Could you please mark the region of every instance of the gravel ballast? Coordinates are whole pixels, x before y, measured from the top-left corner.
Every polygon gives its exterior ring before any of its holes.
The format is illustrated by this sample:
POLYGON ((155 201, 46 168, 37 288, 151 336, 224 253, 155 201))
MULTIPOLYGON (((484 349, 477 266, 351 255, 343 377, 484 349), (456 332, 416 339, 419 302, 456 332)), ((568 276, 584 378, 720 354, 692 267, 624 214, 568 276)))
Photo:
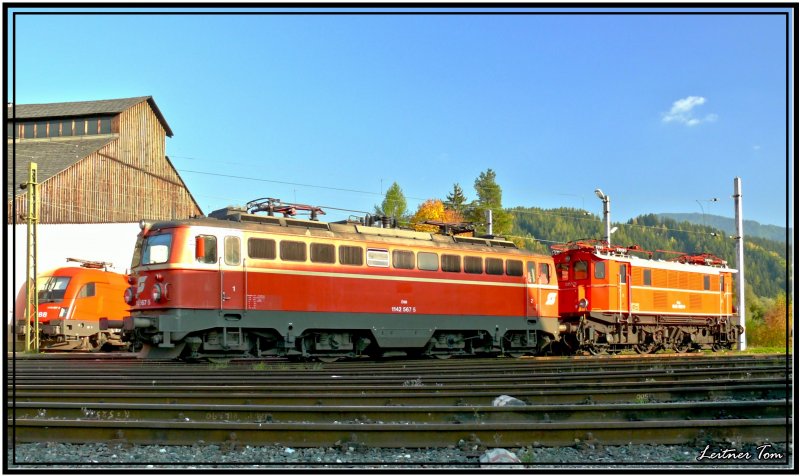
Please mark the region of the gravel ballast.
MULTIPOLYGON (((479 461, 487 448, 463 442, 457 448, 416 449, 376 448, 341 445, 329 448, 294 448, 279 446, 256 447, 252 446, 227 447, 223 445, 201 444, 190 446, 36 443, 19 444, 9 447, 7 457, 8 467, 18 469, 48 468, 57 469, 86 467, 131 468, 147 469, 154 468, 296 468, 472 468, 487 467, 479 461)), ((777 454, 786 455, 786 444, 771 444, 758 449, 759 445, 721 446, 713 444, 700 447, 632 444, 624 446, 605 446, 577 442, 574 447, 543 447, 509 448, 526 468, 549 467, 580 468, 627 467, 682 468, 734 467, 788 469, 790 458, 778 459, 777 454)))

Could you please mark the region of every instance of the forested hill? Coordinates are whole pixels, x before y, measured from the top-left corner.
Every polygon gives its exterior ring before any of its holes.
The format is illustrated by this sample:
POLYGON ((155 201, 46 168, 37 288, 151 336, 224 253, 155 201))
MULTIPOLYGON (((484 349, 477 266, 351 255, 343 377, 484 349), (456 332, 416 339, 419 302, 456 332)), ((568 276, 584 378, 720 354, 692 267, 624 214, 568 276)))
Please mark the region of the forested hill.
MULTIPOLYGON (((735 221, 731 218, 708 214, 694 213, 663 213, 658 215, 663 218, 668 218, 679 222, 684 221, 696 224, 704 224, 722 230, 729 235, 733 235, 735 231, 735 221)), ((743 220, 744 234, 746 239, 749 237, 756 237, 765 238, 777 241, 785 242, 787 228, 774 225, 764 225, 752 220, 743 220)))
MULTIPOLYGON (((624 246, 637 245, 646 250, 665 250, 687 253, 710 253, 727 260, 730 267, 735 268, 735 241, 724 231, 708 226, 682 222, 650 214, 637 217, 625 223, 611 223, 619 229, 612 234, 612 244, 619 244, 624 246)), ((602 239, 604 235, 604 226, 601 218, 586 211, 569 208, 547 209, 518 207, 510 210, 515 218, 511 236, 529 249, 549 254, 549 245, 583 239, 602 239)), ((756 295, 763 297, 774 297, 787 291, 787 280, 786 243, 745 235, 745 276, 756 295)), ((678 255, 658 254, 655 258, 668 259, 678 255)))

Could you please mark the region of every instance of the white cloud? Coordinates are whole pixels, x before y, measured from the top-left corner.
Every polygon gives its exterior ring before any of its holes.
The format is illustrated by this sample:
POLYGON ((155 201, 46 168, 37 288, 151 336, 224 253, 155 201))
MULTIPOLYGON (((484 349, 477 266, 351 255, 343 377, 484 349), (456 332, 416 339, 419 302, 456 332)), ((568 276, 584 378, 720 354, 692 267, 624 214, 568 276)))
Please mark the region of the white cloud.
POLYGON ((708 114, 703 117, 696 117, 694 111, 696 107, 701 106, 706 103, 706 98, 698 96, 689 96, 675 101, 672 106, 669 112, 663 114, 662 122, 674 122, 685 125, 690 127, 695 126, 704 122, 715 122, 718 118, 717 114, 708 114))

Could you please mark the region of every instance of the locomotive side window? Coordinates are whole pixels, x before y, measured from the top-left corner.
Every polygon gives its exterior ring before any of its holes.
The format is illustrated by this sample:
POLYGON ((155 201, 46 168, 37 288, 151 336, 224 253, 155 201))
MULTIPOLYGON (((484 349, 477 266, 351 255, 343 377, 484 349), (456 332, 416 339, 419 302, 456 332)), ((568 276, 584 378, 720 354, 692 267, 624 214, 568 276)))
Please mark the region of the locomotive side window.
POLYGON ((456 255, 441 255, 441 265, 442 271, 449 272, 461 272, 461 261, 460 256, 456 255))
POLYGON ((226 265, 238 265, 240 262, 240 238, 233 236, 226 236, 224 240, 224 257, 226 265))
POLYGON ((434 271, 438 271, 438 256, 436 253, 422 252, 417 253, 417 265, 420 270, 434 271))
POLYGON ((389 255, 388 250, 376 249, 367 249, 367 265, 371 267, 389 267, 389 255))
POLYGON ((647 286, 651 286, 652 284, 652 270, 648 269, 644 269, 646 270, 643 270, 643 285, 647 286))
POLYGON ((172 236, 171 234, 160 234, 147 237, 143 245, 143 250, 141 264, 145 265, 150 264, 158 264, 167 262, 169 258, 172 236))
POLYGON ((720 291, 723 292, 725 291, 725 276, 721 274, 720 277, 719 284, 720 282, 720 291))
POLYGON ((709 275, 705 275, 703 276, 704 290, 711 290, 710 277, 709 275))
POLYGON ((533 284, 531 283, 536 283, 537 280, 536 275, 536 263, 534 262, 527 262, 527 282, 533 284))
POLYGON ((363 265, 363 249, 359 247, 351 246, 339 246, 339 260, 340 264, 345 265, 359 266, 363 265))
POLYGON ((77 298, 81 298, 92 297, 96 295, 96 287, 94 282, 92 282, 84 285, 77 294, 77 298))
POLYGON ((594 277, 597 279, 604 279, 606 276, 606 268, 605 264, 607 264, 603 261, 599 261, 594 264, 594 277))
POLYGON ((556 272, 557 274, 557 278, 561 281, 565 281, 569 279, 569 264, 565 263, 559 263, 557 266, 556 272))
POLYGON ((212 264, 217 262, 217 240, 215 236, 211 235, 200 235, 196 237, 196 259, 202 263, 212 264))
POLYGON ((393 264, 394 268, 401 269, 414 269, 414 253, 410 251, 398 250, 394 250, 392 253, 393 264))
POLYGON ((503 260, 496 258, 486 258, 485 263, 486 269, 486 273, 492 275, 501 275, 504 273, 503 264, 503 260))
POLYGON ((464 272, 472 274, 483 274, 483 261, 481 257, 466 256, 464 259, 464 272))
POLYGON ((277 256, 276 251, 276 241, 271 239, 251 238, 248 241, 248 255, 250 258, 275 260, 277 256))
POLYGON ((626 284, 627 282, 627 265, 623 264, 620 264, 619 273, 620 271, 620 283, 622 284, 626 284))
POLYGON ((523 276, 523 265, 522 261, 516 260, 507 260, 506 265, 506 274, 510 276, 523 276))
POLYGON ((307 249, 306 244, 307 243, 295 241, 281 241, 280 246, 280 256, 281 260, 287 261, 306 262, 307 249))
POLYGON ((335 263, 335 246, 331 244, 312 243, 310 247, 310 257, 312 262, 319 263, 335 263))
POLYGON ((578 280, 579 279, 588 279, 588 265, 586 261, 578 261, 573 264, 574 279, 578 280))
POLYGON ((539 263, 539 280, 540 284, 550 284, 550 267, 548 263, 539 263))

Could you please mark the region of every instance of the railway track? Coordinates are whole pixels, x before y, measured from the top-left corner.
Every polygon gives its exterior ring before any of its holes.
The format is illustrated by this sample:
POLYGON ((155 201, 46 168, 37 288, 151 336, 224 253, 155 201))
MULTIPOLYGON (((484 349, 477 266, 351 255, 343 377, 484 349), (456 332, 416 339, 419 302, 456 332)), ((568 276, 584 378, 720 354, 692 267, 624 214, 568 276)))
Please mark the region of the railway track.
POLYGON ((785 356, 670 356, 666 357, 503 359, 451 361, 424 361, 355 362, 328 364, 233 361, 221 364, 146 363, 134 360, 45 358, 17 359, 8 368, 8 436, 17 442, 54 441, 75 443, 96 441, 188 445, 203 442, 260 445, 279 444, 300 447, 329 446, 341 443, 388 447, 438 447, 455 445, 461 440, 478 440, 487 446, 572 445, 577 441, 595 440, 610 445, 638 442, 673 444, 706 439, 751 442, 785 442, 790 421, 790 375, 785 356), (493 400, 500 395, 514 396, 522 406, 493 406, 493 400))

